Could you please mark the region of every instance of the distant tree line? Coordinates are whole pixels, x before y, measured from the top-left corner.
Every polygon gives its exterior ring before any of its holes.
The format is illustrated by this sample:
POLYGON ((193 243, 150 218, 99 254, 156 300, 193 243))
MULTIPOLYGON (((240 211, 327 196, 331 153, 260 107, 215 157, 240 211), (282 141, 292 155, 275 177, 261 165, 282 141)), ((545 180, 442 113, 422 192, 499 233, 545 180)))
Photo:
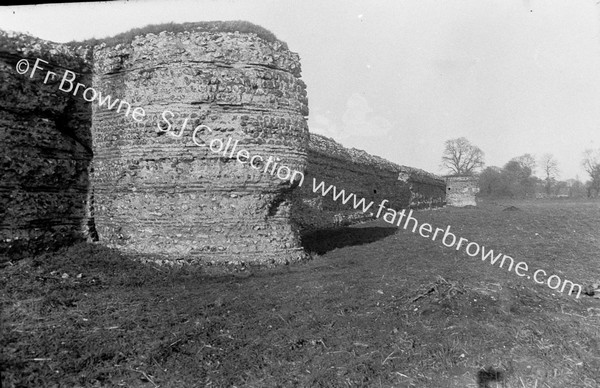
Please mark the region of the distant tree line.
POLYGON ((526 154, 513 158, 502 167, 491 166, 484 169, 484 152, 478 147, 471 144, 466 138, 451 139, 445 142, 445 148, 442 158, 442 167, 452 175, 473 176, 478 177, 479 185, 479 195, 490 197, 531 198, 548 196, 553 197, 600 197, 600 149, 594 150, 586 150, 583 155, 582 164, 590 179, 584 183, 579 178, 562 181, 558 180, 559 172, 558 162, 552 154, 544 154, 539 160, 539 164, 534 155, 526 154))

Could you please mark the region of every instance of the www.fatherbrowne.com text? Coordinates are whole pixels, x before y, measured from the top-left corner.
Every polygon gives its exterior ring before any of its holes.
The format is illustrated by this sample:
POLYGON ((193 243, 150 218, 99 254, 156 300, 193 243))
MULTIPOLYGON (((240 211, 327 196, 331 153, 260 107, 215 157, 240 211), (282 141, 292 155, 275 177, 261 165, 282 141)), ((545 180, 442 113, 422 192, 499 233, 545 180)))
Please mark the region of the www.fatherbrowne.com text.
MULTIPOLYGON (((417 231, 423 238, 429 238, 433 241, 441 241, 444 246, 458 250, 462 248, 469 257, 481 257, 482 262, 488 260, 492 266, 498 262, 501 269, 508 263, 507 270, 516 272, 517 276, 532 279, 539 284, 546 284, 551 290, 558 290, 562 293, 568 288, 569 296, 577 289, 577 298, 579 298, 582 290, 582 286, 553 274, 544 281, 547 272, 539 268, 530 276, 531 272, 527 263, 522 261, 515 264, 514 258, 486 247, 477 243, 455 235, 450 230, 450 226, 444 228, 434 228, 431 224, 425 223, 420 224, 413 216, 413 209, 406 215, 406 208, 399 211, 384 207, 389 200, 385 199, 379 203, 375 217, 379 218, 384 211, 383 220, 388 223, 407 230, 411 225, 413 234, 417 231)), ((303 172, 292 169, 280 163, 281 159, 270 156, 266 158, 260 155, 251 155, 248 150, 237 148, 239 141, 229 136, 225 139, 213 138, 208 145, 198 135, 213 131, 207 126, 202 124, 193 129, 192 140, 197 146, 208 147, 214 153, 221 153, 225 157, 236 160, 241 164, 249 164, 251 168, 257 169, 283 180, 292 182, 299 186, 303 186, 305 177, 303 172)), ((76 73, 65 69, 58 90, 75 95, 80 91, 85 101, 90 102, 96 100, 100 108, 104 106, 110 110, 117 106, 116 112, 120 114, 123 107, 125 117, 130 115, 136 122, 144 122, 145 110, 140 107, 132 108, 128 102, 113 98, 76 81, 76 73)), ((344 204, 351 202, 354 209, 359 209, 366 214, 373 205, 372 201, 367 204, 365 198, 358 199, 354 193, 347 194, 333 185, 327 186, 322 180, 319 184, 313 177, 313 193, 319 193, 324 197, 331 193, 334 202, 340 200, 344 204)), ((171 131, 172 126, 167 116, 173 117, 173 113, 165 110, 161 116, 164 123, 157 123, 157 130, 166 132, 175 137, 182 137, 187 123, 186 119, 178 135, 171 131)), ((26 74, 31 68, 29 61, 21 58, 16 65, 16 71, 20 74, 26 74)), ((48 62, 37 58, 31 70, 30 79, 34 76, 36 70, 44 70, 39 64, 48 62)), ((48 82, 50 76, 54 80, 58 74, 46 69, 44 84, 48 82)))
MULTIPOLYGON (((406 215, 406 209, 402 209, 399 213, 395 209, 385 208, 385 204, 390 201, 384 199, 378 206, 376 215, 378 219, 384 210, 383 220, 388 223, 406 229, 410 227, 413 233, 417 231, 423 238, 429 238, 433 241, 441 241, 444 246, 458 250, 463 249, 469 257, 476 257, 480 256, 482 261, 488 260, 492 266, 498 263, 500 268, 505 268, 509 271, 514 270, 517 276, 532 279, 539 284, 546 284, 551 290, 558 290, 562 293, 568 288, 568 296, 576 290, 579 299, 582 289, 581 285, 567 280, 562 280, 558 275, 552 275, 545 280, 547 273, 544 269, 537 269, 531 277, 528 264, 523 261, 516 263, 514 258, 500 252, 496 253, 493 249, 489 249, 484 246, 461 237, 459 238, 450 231, 450 226, 444 228, 434 228, 431 224, 425 223, 420 224, 413 216, 413 209, 406 215), (509 266, 504 267, 505 263, 509 266)), ((324 181, 317 185, 313 177, 313 192, 320 192, 322 196, 326 196, 330 191, 334 200, 341 200, 344 205, 351 201, 354 209, 361 207, 363 212, 367 212, 373 205, 373 201, 366 204, 364 197, 359 201, 354 193, 347 195, 344 190, 338 190, 336 186, 330 185, 326 189, 324 181)))

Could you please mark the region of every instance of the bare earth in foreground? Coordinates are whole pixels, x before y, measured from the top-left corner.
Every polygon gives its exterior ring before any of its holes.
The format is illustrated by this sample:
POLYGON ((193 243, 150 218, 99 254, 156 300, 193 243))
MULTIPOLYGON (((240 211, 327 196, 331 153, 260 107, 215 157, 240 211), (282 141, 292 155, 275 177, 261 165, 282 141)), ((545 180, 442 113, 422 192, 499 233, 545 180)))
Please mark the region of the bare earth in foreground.
MULTIPOLYGON (((305 238, 304 244, 315 253, 313 261, 274 269, 246 268, 235 273, 208 276, 188 269, 176 271, 137 263, 114 251, 87 243, 3 267, 0 279, 2 286, 2 387, 122 386, 127 387, 360 387, 600 387, 600 300, 582 295, 579 299, 555 291, 480 259, 380 221, 305 238)), ((486 203, 477 208, 416 212, 416 219, 444 229, 448 224, 456 235, 527 262, 529 266, 584 285, 600 280, 600 202, 543 201, 537 202, 486 203), (501 211, 512 205, 519 211, 501 211)))

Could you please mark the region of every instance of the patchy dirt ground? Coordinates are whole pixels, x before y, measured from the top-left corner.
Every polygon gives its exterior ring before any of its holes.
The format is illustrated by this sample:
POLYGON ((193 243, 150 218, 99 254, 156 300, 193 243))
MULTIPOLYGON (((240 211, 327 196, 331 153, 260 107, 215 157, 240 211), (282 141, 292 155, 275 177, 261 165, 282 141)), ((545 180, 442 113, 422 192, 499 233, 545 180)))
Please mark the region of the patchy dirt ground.
MULTIPOLYGON (((2 387, 11 387, 383 387, 600 387, 600 300, 584 296, 576 299, 450 248, 380 221, 307 237, 304 242, 316 255, 310 262, 274 269, 247 269, 236 274, 208 275, 186 269, 176 271, 139 264, 116 252, 93 245, 84 244, 5 266, 1 271, 2 345, 2 387)), ((450 225, 456 234, 573 281, 584 285, 600 279, 600 202, 541 201, 537 202, 486 203, 477 208, 417 212, 417 220, 441 227, 450 225), (516 206, 520 211, 504 212, 507 206, 516 206)))

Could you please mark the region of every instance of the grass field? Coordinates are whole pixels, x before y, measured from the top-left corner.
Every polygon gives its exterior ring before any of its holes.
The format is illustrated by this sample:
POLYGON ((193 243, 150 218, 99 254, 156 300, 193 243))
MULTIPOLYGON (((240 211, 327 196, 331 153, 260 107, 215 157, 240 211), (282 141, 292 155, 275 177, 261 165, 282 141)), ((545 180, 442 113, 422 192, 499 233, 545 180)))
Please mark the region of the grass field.
MULTIPOLYGON (((405 230, 378 221, 305 238, 304 244, 316 253, 310 262, 272 269, 247 269, 234 273, 210 276, 189 270, 176 271, 139 264, 112 250, 84 244, 19 262, 2 268, 2 387, 112 387, 463 387, 600 387, 600 298, 567 296, 508 271, 405 230)), ((416 213, 417 220, 441 227, 451 226, 456 234, 574 282, 584 285, 600 279, 600 202, 566 201, 487 203, 472 209, 447 208, 416 213), (520 211, 501 211, 511 204, 520 211)))

